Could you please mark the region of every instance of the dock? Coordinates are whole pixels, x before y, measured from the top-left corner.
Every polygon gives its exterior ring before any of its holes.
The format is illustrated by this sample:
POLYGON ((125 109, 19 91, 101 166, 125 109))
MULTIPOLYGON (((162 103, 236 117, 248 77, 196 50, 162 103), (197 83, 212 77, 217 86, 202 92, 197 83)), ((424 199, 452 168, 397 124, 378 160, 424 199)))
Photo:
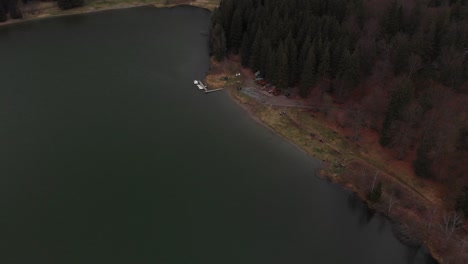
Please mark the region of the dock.
POLYGON ((219 91, 225 89, 223 88, 219 88, 219 89, 205 90, 205 93, 209 93, 219 91))
POLYGON ((204 85, 201 81, 197 80, 194 80, 194 82, 195 86, 199 88, 200 90, 204 90, 205 95, 206 93, 210 93, 218 91, 225 89, 223 88, 209 90, 206 85, 204 85))

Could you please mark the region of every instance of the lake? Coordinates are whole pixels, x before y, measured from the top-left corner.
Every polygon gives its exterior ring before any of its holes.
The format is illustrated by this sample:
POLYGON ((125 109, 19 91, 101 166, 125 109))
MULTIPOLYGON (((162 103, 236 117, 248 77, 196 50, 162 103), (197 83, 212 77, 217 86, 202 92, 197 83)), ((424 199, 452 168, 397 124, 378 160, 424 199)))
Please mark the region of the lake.
POLYGON ((395 236, 390 223, 382 216, 369 214, 364 204, 343 189, 316 177, 320 163, 254 120, 224 91, 205 95, 193 86, 193 80, 202 78, 209 68, 206 31, 210 23, 210 11, 185 6, 167 9, 144 7, 40 20, 0 28, 0 230, 0 263, 10 264, 117 263, 205 264, 366 263, 432 263, 425 250, 404 245, 395 236))

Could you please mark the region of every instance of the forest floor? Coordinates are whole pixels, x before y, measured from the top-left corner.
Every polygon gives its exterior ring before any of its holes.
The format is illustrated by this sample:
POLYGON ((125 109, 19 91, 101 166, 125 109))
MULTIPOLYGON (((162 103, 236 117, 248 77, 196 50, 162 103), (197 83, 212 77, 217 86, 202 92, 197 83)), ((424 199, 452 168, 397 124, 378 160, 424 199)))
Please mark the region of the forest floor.
POLYGON ((0 26, 49 17, 88 13, 106 10, 119 9, 142 6, 147 6, 151 5, 157 7, 171 7, 179 5, 190 5, 212 10, 219 5, 220 0, 86 0, 84 6, 65 10, 61 10, 58 6, 56 1, 45 2, 39 1, 34 1, 24 4, 20 7, 23 12, 23 19, 9 19, 5 22, 1 22, 0 26))
POLYGON ((447 220, 451 215, 451 206, 447 201, 447 190, 442 184, 417 177, 412 170, 411 162, 396 159, 394 153, 380 147, 377 133, 361 128, 355 138, 356 131, 348 125, 341 125, 336 120, 346 112, 345 107, 333 103, 318 105, 313 105, 313 99, 302 100, 294 91, 288 99, 284 96, 271 96, 253 81, 254 75, 251 71, 244 69, 235 59, 219 63, 212 61, 210 72, 205 81, 210 88, 227 87, 233 98, 257 120, 296 145, 314 158, 321 160, 324 166, 321 172, 322 176, 354 192, 373 209, 386 215, 394 222, 398 230, 398 237, 407 244, 419 246, 423 244, 427 246, 435 258, 442 263, 468 263, 468 221, 453 228, 447 227, 447 220), (378 183, 382 183, 383 191, 380 202, 372 202, 367 198, 370 192, 378 183), (237 80, 241 81, 241 89, 237 89, 237 80), (234 76, 239 72, 243 73, 241 77, 234 76))

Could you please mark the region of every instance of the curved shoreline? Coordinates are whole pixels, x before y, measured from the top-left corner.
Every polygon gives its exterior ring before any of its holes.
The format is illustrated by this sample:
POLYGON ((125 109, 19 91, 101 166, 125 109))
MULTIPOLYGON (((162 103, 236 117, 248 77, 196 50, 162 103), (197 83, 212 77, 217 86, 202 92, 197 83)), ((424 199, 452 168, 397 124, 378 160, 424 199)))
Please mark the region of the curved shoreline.
MULTIPOLYGON (((329 169, 333 166, 332 161, 324 160, 320 157, 311 153, 294 139, 283 134, 283 131, 274 127, 269 123, 261 118, 262 114, 260 108, 264 107, 271 111, 279 112, 285 110, 285 108, 279 107, 270 107, 263 105, 252 98, 246 98, 247 96, 236 91, 236 89, 228 89, 229 96, 242 108, 247 112, 249 116, 262 125, 275 133, 300 149, 308 155, 322 162, 323 166, 319 173, 319 177, 324 178, 332 182, 353 193, 368 206, 368 208, 381 214, 391 222, 395 229, 397 238, 404 244, 410 246, 417 244, 421 245, 426 248, 431 257, 439 263, 444 264, 443 250, 438 243, 440 237, 430 235, 421 237, 413 228, 415 223, 409 224, 407 218, 395 216, 388 213, 385 208, 378 203, 373 203, 368 199, 362 189, 359 189, 356 184, 346 177, 344 172, 336 174, 329 169)), ((397 188, 404 188, 402 185, 397 188)), ((415 224, 421 224, 419 221, 415 224)))
POLYGON ((20 24, 26 22, 40 20, 42 19, 59 17, 75 15, 93 13, 104 11, 123 9, 149 6, 157 8, 169 8, 179 6, 192 6, 204 9, 211 11, 214 9, 214 4, 209 4, 195 0, 188 3, 172 4, 165 4, 160 1, 154 0, 156 1, 141 2, 137 0, 128 0, 128 2, 122 3, 109 2, 105 2, 106 5, 102 6, 95 7, 87 5, 84 6, 66 10, 61 10, 56 6, 48 7, 45 12, 39 12, 35 14, 23 14, 24 17, 20 19, 9 19, 3 22, 0 22, 0 28, 12 25, 20 24))

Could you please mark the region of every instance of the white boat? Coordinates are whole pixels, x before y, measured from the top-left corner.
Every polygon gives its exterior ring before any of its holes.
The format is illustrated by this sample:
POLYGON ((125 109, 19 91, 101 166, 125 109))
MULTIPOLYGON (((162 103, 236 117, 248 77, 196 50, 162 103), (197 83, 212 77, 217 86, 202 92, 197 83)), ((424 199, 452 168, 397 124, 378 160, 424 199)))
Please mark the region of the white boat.
POLYGON ((194 83, 200 90, 202 90, 206 89, 203 84, 199 81, 195 80, 194 83))

